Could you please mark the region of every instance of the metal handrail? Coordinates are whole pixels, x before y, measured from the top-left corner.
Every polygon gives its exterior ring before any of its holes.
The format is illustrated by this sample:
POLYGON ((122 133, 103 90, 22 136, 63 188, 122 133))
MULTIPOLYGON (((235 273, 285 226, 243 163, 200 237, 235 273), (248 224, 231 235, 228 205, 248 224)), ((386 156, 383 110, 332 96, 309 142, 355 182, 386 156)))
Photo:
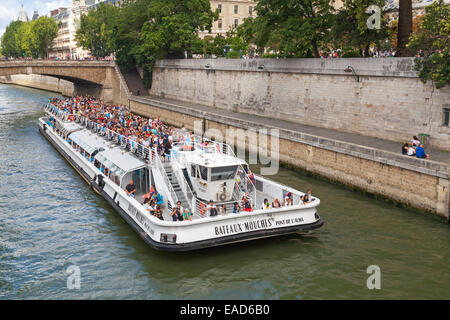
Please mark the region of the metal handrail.
MULTIPOLYGON (((154 148, 153 151, 154 155, 153 157, 154 159, 153 163, 155 168, 160 171, 161 174, 163 178, 164 182, 167 186, 168 189, 174 203, 174 205, 178 202, 178 198, 173 188, 173 186, 169 179, 166 171, 158 154, 154 148)), ((168 209, 170 209, 174 206, 171 206, 169 201, 168 201, 170 208, 168 209)))
POLYGON ((75 122, 79 123, 88 128, 101 135, 106 136, 110 139, 114 141, 129 151, 138 155, 142 159, 147 162, 152 163, 154 156, 154 151, 147 147, 123 135, 121 135, 105 126, 87 118, 81 115, 80 116, 73 114, 69 113, 47 103, 46 109, 52 113, 56 115, 62 120, 67 120, 68 115, 73 115, 75 118, 75 122))

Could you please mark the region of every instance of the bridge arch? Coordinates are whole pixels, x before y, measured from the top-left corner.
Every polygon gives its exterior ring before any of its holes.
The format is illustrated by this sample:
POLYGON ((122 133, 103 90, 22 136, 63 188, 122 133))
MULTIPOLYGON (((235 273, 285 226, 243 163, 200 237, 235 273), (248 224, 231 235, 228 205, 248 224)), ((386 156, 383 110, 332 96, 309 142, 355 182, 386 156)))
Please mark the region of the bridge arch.
POLYGON ((111 102, 119 100, 122 104, 127 98, 122 92, 122 86, 117 76, 114 61, 72 61, 32 60, 17 60, 13 61, 0 61, 0 76, 8 77, 14 75, 40 75, 53 77, 74 83, 75 94, 87 94, 96 96, 107 102, 111 102), (115 92, 117 89, 119 92, 119 98, 115 92))

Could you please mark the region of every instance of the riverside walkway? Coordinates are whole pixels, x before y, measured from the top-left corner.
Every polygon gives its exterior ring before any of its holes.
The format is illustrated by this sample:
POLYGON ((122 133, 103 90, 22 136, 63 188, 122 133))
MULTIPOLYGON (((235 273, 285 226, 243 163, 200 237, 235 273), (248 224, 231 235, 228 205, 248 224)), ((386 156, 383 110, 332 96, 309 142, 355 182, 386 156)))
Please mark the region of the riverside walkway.
MULTIPOLYGON (((394 153, 401 155, 401 148, 404 142, 412 143, 412 137, 406 141, 402 142, 398 142, 361 135, 353 133, 344 132, 332 129, 316 127, 292 122, 284 120, 269 118, 252 114, 241 113, 187 102, 153 96, 139 97, 139 100, 148 102, 150 105, 153 100, 163 104, 179 106, 186 110, 208 113, 210 116, 217 115, 224 117, 230 117, 248 122, 265 125, 273 128, 286 129, 292 131, 344 142, 394 153)), ((434 162, 440 162, 444 164, 450 165, 450 152, 449 152, 425 146, 425 150, 430 156, 430 160, 434 162)), ((407 163, 412 157, 402 155, 407 163)), ((398 161, 398 156, 395 161, 398 161)))

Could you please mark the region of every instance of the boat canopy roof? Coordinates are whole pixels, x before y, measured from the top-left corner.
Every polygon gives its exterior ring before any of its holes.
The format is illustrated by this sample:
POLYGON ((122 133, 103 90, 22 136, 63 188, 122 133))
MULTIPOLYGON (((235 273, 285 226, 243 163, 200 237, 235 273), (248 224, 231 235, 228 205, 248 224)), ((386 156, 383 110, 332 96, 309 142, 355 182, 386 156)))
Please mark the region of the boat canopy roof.
POLYGON ((106 150, 98 153, 95 158, 105 166, 115 173, 120 176, 128 172, 131 172, 137 170, 146 166, 146 163, 133 156, 127 152, 123 152, 123 150, 119 147, 114 148, 106 150))
POLYGON ((92 154, 95 150, 99 150, 108 148, 108 142, 102 138, 94 134, 87 130, 79 130, 81 131, 76 131, 70 134, 69 138, 78 145, 90 154, 92 154))
POLYGON ((83 127, 82 128, 79 124, 72 122, 67 122, 61 121, 58 119, 57 118, 58 124, 58 126, 57 126, 61 131, 67 135, 73 132, 81 130, 83 127))
MULTIPOLYGON (((236 165, 246 165, 246 162, 240 158, 229 155, 218 153, 213 153, 203 152, 203 150, 195 150, 191 152, 183 152, 186 156, 186 160, 191 163, 200 165, 208 167, 222 167, 236 165)), ((179 150, 175 152, 180 152, 179 150)))

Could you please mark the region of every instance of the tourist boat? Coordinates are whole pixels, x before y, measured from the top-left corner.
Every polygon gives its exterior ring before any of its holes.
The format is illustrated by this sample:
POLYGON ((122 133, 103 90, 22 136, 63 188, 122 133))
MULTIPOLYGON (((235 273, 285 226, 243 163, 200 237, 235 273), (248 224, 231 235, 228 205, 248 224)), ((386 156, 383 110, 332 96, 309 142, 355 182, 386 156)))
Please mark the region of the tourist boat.
POLYGON ((246 171, 246 162, 236 157, 232 149, 229 145, 189 135, 180 129, 175 136, 171 155, 164 162, 156 151, 118 134, 86 118, 68 114, 49 104, 44 107, 47 115, 39 119, 39 130, 95 191, 105 198, 108 202, 132 227, 149 245, 156 249, 170 251, 185 251, 293 233, 308 233, 324 224, 317 211, 320 201, 317 197, 308 203, 303 203, 300 198, 304 193, 284 185, 256 175, 251 180, 246 171), (162 196, 163 220, 156 217, 144 208, 142 196, 150 191, 152 184, 162 196), (171 213, 178 201, 193 214, 191 221, 172 221, 171 213), (263 208, 264 198, 271 202, 275 197, 282 201, 286 196, 292 200, 292 205, 275 208, 263 208), (234 203, 239 202, 245 195, 252 206, 251 212, 233 213, 234 203), (130 197, 124 189, 132 178, 136 187, 136 197, 130 197), (219 210, 218 216, 209 216, 208 206, 211 199, 219 210), (222 213, 222 208, 226 208, 226 213, 222 213))

